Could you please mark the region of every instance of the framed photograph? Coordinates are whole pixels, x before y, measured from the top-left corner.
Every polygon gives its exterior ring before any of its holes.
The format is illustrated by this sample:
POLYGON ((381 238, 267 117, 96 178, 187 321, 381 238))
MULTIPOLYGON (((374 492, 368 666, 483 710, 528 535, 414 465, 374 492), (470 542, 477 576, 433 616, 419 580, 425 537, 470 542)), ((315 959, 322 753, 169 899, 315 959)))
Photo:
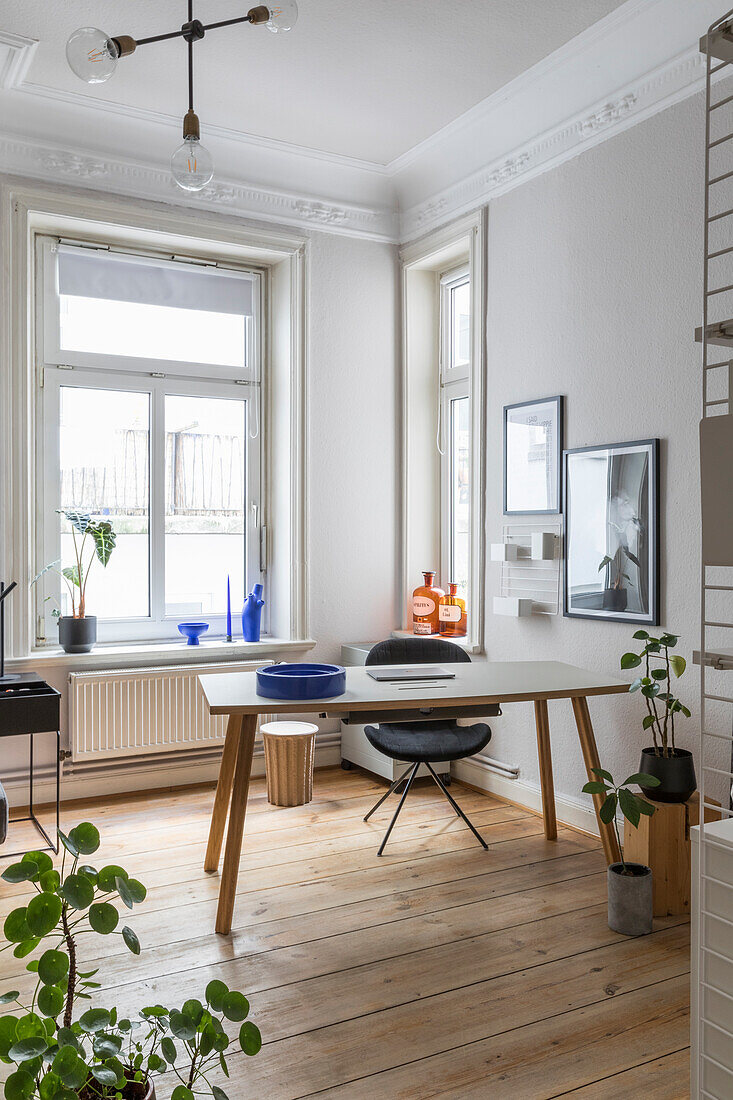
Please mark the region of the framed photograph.
POLYGON ((658 625, 659 618, 659 439, 650 439, 602 446, 567 450, 564 454, 565 567, 564 616, 608 619, 621 622, 658 625))
POLYGON ((563 396, 554 397, 511 405, 504 407, 504 515, 560 513, 561 505, 561 463, 563 440, 563 396))

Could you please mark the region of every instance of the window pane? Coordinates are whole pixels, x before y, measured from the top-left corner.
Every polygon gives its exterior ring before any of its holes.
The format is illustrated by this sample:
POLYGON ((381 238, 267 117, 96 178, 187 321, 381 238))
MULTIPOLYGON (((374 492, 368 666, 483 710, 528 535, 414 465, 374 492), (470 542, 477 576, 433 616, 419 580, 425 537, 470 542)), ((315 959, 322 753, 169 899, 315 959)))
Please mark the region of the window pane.
POLYGON ((451 350, 453 367, 464 366, 469 362, 470 356, 470 282, 467 281, 451 289, 451 318, 452 346, 451 350))
MULTIPOLYGON (((86 611, 101 618, 145 617, 149 615, 149 481, 150 399, 147 393, 61 386, 60 391, 60 508, 87 512, 111 522, 117 535, 117 543, 106 567, 94 559, 92 539, 88 537, 83 550, 84 568, 92 560, 85 596, 86 611)), ((75 562, 74 541, 70 524, 64 518, 61 531, 62 566, 72 566, 75 562)), ((62 588, 62 612, 71 614, 71 602, 65 584, 62 588)), ((83 537, 77 531, 77 546, 83 537)))
POLYGON ((241 610, 244 596, 246 547, 245 524, 246 401, 167 395, 165 399, 166 469, 165 557, 166 561, 166 615, 185 617, 225 613, 226 608, 226 581, 230 575, 233 614, 241 610))
POLYGON ((450 405, 451 439, 450 460, 451 470, 451 575, 448 579, 456 583, 463 596, 467 594, 469 573, 469 397, 452 400, 450 405))
POLYGON ((61 294, 60 299, 60 345, 63 350, 229 366, 242 368, 246 366, 247 328, 250 319, 240 315, 124 301, 119 301, 61 294))

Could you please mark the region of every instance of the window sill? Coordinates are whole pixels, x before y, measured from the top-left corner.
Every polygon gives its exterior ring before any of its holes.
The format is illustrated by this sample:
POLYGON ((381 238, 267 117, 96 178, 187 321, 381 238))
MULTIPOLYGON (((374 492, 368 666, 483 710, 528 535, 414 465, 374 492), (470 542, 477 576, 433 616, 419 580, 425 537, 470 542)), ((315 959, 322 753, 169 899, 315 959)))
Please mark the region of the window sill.
POLYGON ((197 647, 178 642, 158 642, 118 645, 98 645, 90 654, 67 654, 59 647, 45 647, 34 650, 28 657, 6 659, 6 668, 10 671, 40 671, 56 667, 66 667, 78 669, 97 669, 125 667, 133 668, 151 665, 220 664, 230 660, 249 660, 302 656, 317 644, 311 639, 289 640, 265 636, 260 642, 235 641, 230 643, 219 639, 203 640, 197 647))

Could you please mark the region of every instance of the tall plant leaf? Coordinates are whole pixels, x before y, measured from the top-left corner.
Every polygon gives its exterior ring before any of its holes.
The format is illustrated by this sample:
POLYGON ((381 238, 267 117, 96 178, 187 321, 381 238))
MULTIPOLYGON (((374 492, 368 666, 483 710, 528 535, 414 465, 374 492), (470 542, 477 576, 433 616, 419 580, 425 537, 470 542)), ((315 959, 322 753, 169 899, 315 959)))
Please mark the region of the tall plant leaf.
POLYGON ((56 509, 57 513, 63 515, 76 530, 83 534, 85 534, 91 523, 91 514, 74 509, 56 509))
POLYGON ((116 543, 116 535, 113 529, 112 524, 108 521, 99 521, 89 525, 88 529, 94 541, 96 549, 96 556, 103 566, 106 567, 116 543))

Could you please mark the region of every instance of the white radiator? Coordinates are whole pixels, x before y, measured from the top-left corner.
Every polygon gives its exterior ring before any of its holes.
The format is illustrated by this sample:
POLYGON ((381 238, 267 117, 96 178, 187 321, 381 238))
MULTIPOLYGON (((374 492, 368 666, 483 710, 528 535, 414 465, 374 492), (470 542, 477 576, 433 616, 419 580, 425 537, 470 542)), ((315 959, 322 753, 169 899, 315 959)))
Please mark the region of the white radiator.
POLYGON ((74 673, 69 674, 69 691, 70 744, 73 761, 80 762, 217 746, 223 743, 227 720, 225 716, 210 716, 197 678, 200 673, 245 671, 261 667, 263 662, 259 660, 218 665, 196 665, 74 673))

